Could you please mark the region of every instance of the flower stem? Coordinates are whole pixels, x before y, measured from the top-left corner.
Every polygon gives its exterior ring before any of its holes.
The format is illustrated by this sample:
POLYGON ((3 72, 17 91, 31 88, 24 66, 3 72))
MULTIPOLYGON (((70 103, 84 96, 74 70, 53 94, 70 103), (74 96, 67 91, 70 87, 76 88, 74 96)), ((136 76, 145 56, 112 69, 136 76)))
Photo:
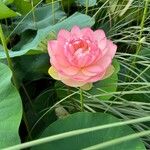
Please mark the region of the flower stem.
POLYGON ((35 11, 34 7, 34 3, 33 0, 31 0, 32 13, 33 21, 34 27, 36 30, 36 21, 35 14, 34 9, 35 11))
POLYGON ((85 14, 88 14, 89 0, 86 0, 86 9, 85 14))
POLYGON ((79 89, 80 91, 80 101, 81 107, 81 111, 84 112, 84 105, 83 96, 83 92, 81 88, 79 89))
POLYGON ((7 46, 6 41, 2 28, 1 23, 0 26, 0 38, 3 46, 4 52, 5 52, 8 65, 9 69, 10 68, 12 72, 12 76, 13 82, 16 88, 18 89, 19 87, 18 88, 18 83, 14 74, 13 65, 13 64, 10 58, 9 53, 7 46))
POLYGON ((55 24, 55 9, 54 0, 52 0, 52 10, 53 20, 53 24, 55 24))

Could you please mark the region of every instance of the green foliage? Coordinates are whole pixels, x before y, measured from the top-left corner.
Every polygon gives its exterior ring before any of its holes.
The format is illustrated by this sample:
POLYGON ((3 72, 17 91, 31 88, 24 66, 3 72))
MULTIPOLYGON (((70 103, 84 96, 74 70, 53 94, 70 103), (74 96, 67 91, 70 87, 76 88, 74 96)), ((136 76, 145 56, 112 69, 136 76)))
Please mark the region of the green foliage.
POLYGON ((75 5, 75 0, 62 0, 61 3, 63 8, 65 12, 69 13, 70 11, 72 6, 75 5))
POLYGON ((16 12, 7 7, 4 3, 0 1, 0 19, 8 18, 13 17, 15 17, 19 15, 20 14, 16 12))
POLYGON ((54 110, 53 110, 49 112, 44 115, 47 109, 51 107, 55 104, 56 100, 56 95, 54 90, 53 89, 52 82, 49 82, 51 81, 44 79, 41 78, 37 79, 24 85, 24 90, 26 90, 29 96, 27 99, 26 94, 22 93, 24 94, 22 96, 24 101, 28 101, 25 104, 25 111, 29 124, 29 128, 31 132, 32 138, 37 138, 48 125, 54 122, 57 118, 57 117, 54 110), (40 88, 40 84, 44 84, 43 87, 43 88, 44 89, 40 88), (40 118, 40 122, 39 120, 40 118))
MULTIPOLYGON (((91 26, 94 24, 94 20, 90 17, 86 15, 80 13, 76 13, 68 18, 54 25, 51 25, 45 28, 37 30, 37 34, 34 39, 30 42, 29 41, 25 44, 17 51, 10 51, 10 57, 14 57, 19 56, 26 54, 37 54, 45 52, 47 52, 47 41, 51 39, 54 39, 54 37, 61 28, 62 30, 62 28, 70 30, 74 25, 79 25, 80 27, 91 26)), ((0 58, 6 58, 5 54, 4 54, 3 50, 0 50, 0 58)), ((26 38, 28 39, 27 36, 26 38)))
MULTIPOLYGON (((24 32, 25 31, 29 29, 36 30, 37 30, 48 27, 49 26, 54 24, 53 19, 54 16, 55 18, 55 22, 59 21, 61 18, 65 17, 65 13, 62 11, 61 11, 60 7, 57 2, 54 6, 54 10, 55 16, 52 12, 52 5, 48 5, 46 6, 40 7, 34 10, 34 17, 33 19, 33 14, 31 13, 24 19, 18 27, 15 32, 18 33, 24 32)), ((17 25, 19 23, 22 18, 21 18, 16 22, 14 23, 17 25)))
MULTIPOLYGON (((34 150, 42 150, 40 149, 46 150, 53 149, 58 150, 60 149, 65 150, 69 150, 71 145, 74 145, 70 148, 73 150, 77 150, 81 149, 110 140, 134 133, 132 129, 127 126, 123 126, 121 127, 117 127, 105 129, 84 134, 73 136, 74 137, 65 138, 45 144, 44 144, 31 149, 34 150)), ((55 122, 45 129, 45 130, 40 137, 41 138, 49 136, 56 135, 61 133, 68 132, 74 130, 88 128, 100 125, 111 124, 109 123, 119 122, 119 119, 111 115, 100 113, 75 113, 77 114, 70 115, 70 116, 63 119, 61 119, 55 122)), ((141 139, 134 139, 136 140, 132 140, 111 146, 111 150, 135 150, 139 149, 142 150, 146 150, 143 144, 140 140, 141 139)), ((110 150, 110 147, 106 148, 102 149, 104 150, 110 150)))
POLYGON ((14 67, 17 77, 17 78, 21 85, 22 81, 30 81, 35 80, 41 78, 45 75, 47 75, 47 71, 49 68, 49 58, 47 54, 42 54, 38 55, 31 55, 27 56, 17 57, 14 59, 14 67))
POLYGON ((97 0, 76 0, 77 3, 81 5, 86 7, 86 6, 90 7, 96 5, 97 4, 97 0))
POLYGON ((18 132, 21 119, 22 115, 22 107, 21 100, 20 96, 18 92, 11 82, 11 78, 12 74, 9 68, 5 65, 1 63, 0 64, 0 86, 0 126, 0 148, 2 148, 14 145, 20 143, 20 138, 18 132))
MULTIPOLYGON (((29 1, 25 0, 21 0, 17 1, 19 0, 14 0, 14 3, 17 9, 17 11, 23 15, 27 14, 28 13, 32 10, 32 3, 29 1)), ((41 0, 33 0, 33 6, 39 3, 41 0)))
POLYGON ((0 0, 2 2, 7 5, 13 3, 15 1, 13 0, 0 0))

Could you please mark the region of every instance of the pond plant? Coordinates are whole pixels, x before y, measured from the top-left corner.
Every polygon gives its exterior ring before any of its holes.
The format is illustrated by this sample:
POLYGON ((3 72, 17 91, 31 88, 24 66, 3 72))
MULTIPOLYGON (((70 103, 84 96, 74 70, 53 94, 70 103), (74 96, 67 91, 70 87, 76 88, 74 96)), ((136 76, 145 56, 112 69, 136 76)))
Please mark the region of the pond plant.
POLYGON ((22 149, 41 150, 128 150, 146 150, 150 149, 150 0, 64 0, 0 0, 0 149, 5 150, 18 150, 22 149))

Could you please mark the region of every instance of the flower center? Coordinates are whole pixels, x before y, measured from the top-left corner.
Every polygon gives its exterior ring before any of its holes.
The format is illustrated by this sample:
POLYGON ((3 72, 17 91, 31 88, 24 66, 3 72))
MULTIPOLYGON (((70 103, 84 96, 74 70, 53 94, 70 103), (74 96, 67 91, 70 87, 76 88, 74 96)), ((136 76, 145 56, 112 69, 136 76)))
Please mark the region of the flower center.
POLYGON ((74 47, 75 52, 79 50, 82 51, 83 54, 84 52, 88 51, 88 43, 87 42, 82 40, 82 39, 78 40, 77 40, 72 43, 73 49, 74 47))
POLYGON ((97 55, 96 51, 94 50, 97 50, 97 47, 93 45, 93 44, 90 40, 86 39, 75 39, 77 40, 73 40, 68 43, 66 43, 65 51, 65 55, 70 63, 75 66, 81 67, 81 68, 85 66, 90 64, 94 60, 97 55))

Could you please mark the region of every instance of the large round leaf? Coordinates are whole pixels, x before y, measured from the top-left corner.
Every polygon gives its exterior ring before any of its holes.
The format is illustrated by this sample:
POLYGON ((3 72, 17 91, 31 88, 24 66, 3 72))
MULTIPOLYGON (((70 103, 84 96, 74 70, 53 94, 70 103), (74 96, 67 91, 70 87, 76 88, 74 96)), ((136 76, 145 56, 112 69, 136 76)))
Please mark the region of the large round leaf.
MULTIPOLYGON (((102 143, 106 141, 112 140, 112 139, 121 137, 134 133, 134 132, 130 127, 126 126, 120 126, 122 127, 117 127, 109 128, 80 135, 68 138, 66 138, 49 143, 34 147, 33 150, 51 150, 49 149, 56 150, 79 150, 84 148, 90 146, 97 144, 102 143)), ((71 115, 64 119, 59 120, 52 124, 45 130, 41 136, 41 138, 44 137, 54 135, 61 133, 78 129, 82 129, 92 127, 94 126, 107 124, 115 122, 119 122, 119 119, 111 115, 102 113, 85 113, 81 112, 71 115)), ((126 141, 120 144, 114 145, 110 147, 103 149, 104 150, 146 150, 144 144, 139 140, 141 139, 133 139, 135 140, 126 141)))
POLYGON ((22 106, 20 97, 17 91, 11 82, 11 78, 12 74, 9 68, 5 65, 1 63, 0 64, 0 149, 6 147, 20 143, 20 139, 18 134, 18 130, 21 119, 22 113, 22 106))
MULTIPOLYGON (((81 27, 81 28, 89 26, 93 26, 95 22, 94 19, 89 16, 77 12, 68 18, 54 25, 49 25, 48 27, 41 29, 40 28, 37 32, 37 34, 34 39, 30 39, 33 41, 27 41, 27 43, 22 45, 23 46, 19 48, 14 51, 9 50, 10 57, 14 57, 19 56, 26 54, 33 54, 44 53, 42 52, 47 51, 47 44, 48 40, 52 39, 54 38, 54 34, 56 34, 60 31, 59 30, 64 28, 65 29, 69 30, 75 25, 77 25, 81 27)), ((2 49, 1 44, 0 46, 0 58, 6 58, 6 56, 2 49)))

